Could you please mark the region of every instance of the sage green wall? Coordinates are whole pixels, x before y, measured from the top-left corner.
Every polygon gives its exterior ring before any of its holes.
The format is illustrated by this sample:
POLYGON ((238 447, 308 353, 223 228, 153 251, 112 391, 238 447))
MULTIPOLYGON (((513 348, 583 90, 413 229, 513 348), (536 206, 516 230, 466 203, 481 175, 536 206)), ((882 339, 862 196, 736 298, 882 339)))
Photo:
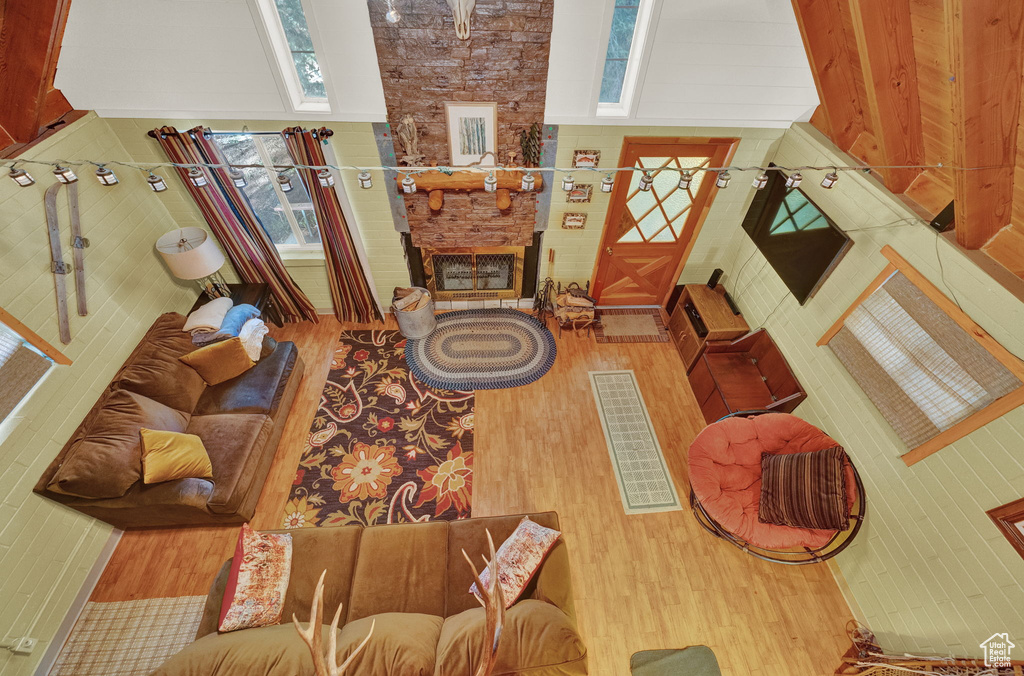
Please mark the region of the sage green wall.
MULTIPOLYGON (((582 204, 565 203, 565 194, 556 185, 561 176, 556 174, 548 227, 543 240, 545 250, 542 255, 541 277, 550 276, 557 281, 578 281, 582 283, 591 278, 610 200, 610 194, 600 192, 599 185, 604 174, 585 171, 573 174, 577 182, 594 184, 592 202, 582 204), (560 226, 565 212, 588 213, 587 222, 583 230, 565 230, 560 226), (555 249, 555 261, 552 267, 548 262, 548 252, 555 249)), ((617 167, 625 136, 706 137, 735 137, 741 139, 732 163, 736 166, 761 166, 785 131, 778 129, 571 125, 559 125, 556 167, 571 167, 574 149, 601 150, 600 167, 617 167)), ((686 270, 692 275, 707 277, 725 255, 732 235, 732 224, 738 221, 747 208, 752 192, 749 188, 754 176, 751 172, 734 172, 731 186, 718 192, 688 260, 686 270)), ((550 174, 545 174, 545 180, 551 181, 550 174)))
MULTIPOLYGON (((824 429, 844 446, 859 469, 867 491, 868 516, 860 535, 836 560, 853 596, 850 604, 890 651, 969 656, 981 656, 980 642, 997 632, 1007 632, 1018 646, 1024 645, 1024 563, 985 514, 987 510, 1024 496, 1024 407, 1013 411, 909 468, 899 458, 905 447, 831 351, 814 344, 887 263, 878 251, 888 243, 946 294, 955 298, 969 315, 1014 354, 1024 356, 1024 305, 993 281, 871 178, 858 172, 845 172, 834 190, 821 189, 819 172, 805 172, 804 190, 856 243, 814 298, 801 308, 740 228, 738 219, 719 234, 732 237, 732 245, 723 248, 720 264, 728 272, 724 280, 752 328, 765 325, 810 395, 795 413, 824 429)), ((788 129, 772 159, 780 165, 849 165, 849 159, 806 124, 788 129)), ((687 268, 683 277, 695 282, 705 277, 687 268)))
MULTIPOLYGON (((64 347, 59 342, 43 200, 44 190, 55 181, 46 167, 27 166, 37 185, 21 188, 5 177, 0 182, 0 305, 72 359, 72 366, 56 366, 0 433, 0 640, 28 635, 41 640, 32 656, 17 656, 0 649, 0 676, 22 676, 33 672, 113 529, 105 524, 31 493, 31 487, 73 432, 116 371, 160 312, 188 310, 196 291, 171 279, 153 250, 156 238, 176 224, 159 198, 147 188, 142 173, 116 169, 121 185, 101 187, 87 168, 80 171, 79 192, 82 229, 93 245, 84 251, 89 315, 76 316, 73 280, 68 280, 72 343, 64 347)), ((106 122, 91 113, 23 154, 22 158, 59 159, 96 158, 131 160, 106 122)), ((66 189, 58 193, 65 261, 70 261, 66 189)))
MULTIPOLYGON (((386 307, 390 300, 394 286, 408 286, 409 278, 399 234, 395 230, 388 202, 383 172, 371 171, 375 188, 368 190, 359 189, 354 171, 342 171, 341 178, 352 209, 378 295, 386 307)), ((181 130, 202 126, 220 130, 280 131, 294 123, 278 121, 108 119, 109 124, 137 163, 166 162, 166 158, 156 141, 145 134, 153 128, 169 125, 181 130)), ((380 161, 371 123, 332 122, 328 125, 336 133, 331 138, 331 146, 339 164, 358 166, 380 166, 380 161)), ((319 312, 331 313, 332 306, 322 253, 288 255, 284 263, 296 282, 305 292, 319 312)), ((170 189, 159 196, 181 227, 190 226, 207 227, 203 216, 177 177, 168 169, 163 169, 163 175, 167 178, 170 189)))

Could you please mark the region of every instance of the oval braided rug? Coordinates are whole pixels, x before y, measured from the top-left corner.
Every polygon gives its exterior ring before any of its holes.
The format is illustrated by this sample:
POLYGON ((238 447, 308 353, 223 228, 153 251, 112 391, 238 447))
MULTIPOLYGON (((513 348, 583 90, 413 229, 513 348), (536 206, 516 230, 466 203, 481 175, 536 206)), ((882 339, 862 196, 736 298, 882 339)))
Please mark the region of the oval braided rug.
POLYGON ((536 381, 549 370, 556 356, 556 347, 553 335, 541 322, 526 313, 507 308, 495 308, 451 312, 438 315, 436 329, 426 338, 408 340, 405 353, 408 366, 417 379, 431 387, 450 390, 502 389, 520 386, 536 381))

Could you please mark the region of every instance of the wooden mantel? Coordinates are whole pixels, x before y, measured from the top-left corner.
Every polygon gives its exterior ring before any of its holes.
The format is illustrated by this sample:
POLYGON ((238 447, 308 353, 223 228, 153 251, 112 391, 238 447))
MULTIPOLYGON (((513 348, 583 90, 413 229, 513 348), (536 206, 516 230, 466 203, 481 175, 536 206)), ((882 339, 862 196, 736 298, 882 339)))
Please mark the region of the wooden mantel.
MULTIPOLYGON (((468 170, 454 170, 450 175, 438 170, 432 170, 409 174, 415 181, 417 191, 429 192, 429 207, 436 211, 442 209, 445 190, 467 191, 485 190, 484 182, 491 170, 485 167, 480 169, 468 170)), ((511 206, 511 191, 521 191, 521 181, 526 169, 506 170, 497 168, 492 171, 497 181, 496 203, 499 209, 504 210, 511 206)), ((540 191, 543 186, 543 177, 539 171, 535 171, 533 175, 535 182, 534 191, 540 191)), ((395 179, 401 193, 402 183, 406 175, 400 172, 395 179)))

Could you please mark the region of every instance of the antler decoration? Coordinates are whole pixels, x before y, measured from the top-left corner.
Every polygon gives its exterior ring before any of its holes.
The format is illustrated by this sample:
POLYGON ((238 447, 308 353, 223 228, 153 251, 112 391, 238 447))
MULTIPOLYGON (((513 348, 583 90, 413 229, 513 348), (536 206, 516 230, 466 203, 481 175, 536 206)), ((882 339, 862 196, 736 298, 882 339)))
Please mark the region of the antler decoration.
POLYGON ((462 40, 467 40, 470 36, 471 15, 475 6, 476 0, 446 0, 452 11, 455 24, 455 29, 457 37, 462 40))
POLYGON ((489 579, 486 587, 482 582, 475 566, 463 548, 462 553, 471 568, 479 595, 478 600, 485 609, 485 639, 482 647, 480 664, 474 676, 489 676, 493 670, 496 663, 497 651, 505 615, 505 606, 503 590, 500 584, 494 545, 490 532, 486 529, 490 553, 490 562, 483 556, 485 567, 489 568, 489 579))
POLYGON ((341 665, 337 665, 337 631, 343 604, 339 605, 330 626, 326 658, 322 646, 321 630, 323 615, 323 597, 324 581, 326 573, 326 568, 319 579, 311 605, 310 620, 308 627, 304 630, 294 613, 292 617, 293 622, 300 636, 309 648, 312 654, 315 676, 341 676, 353 660, 369 641, 375 626, 375 620, 371 622, 371 627, 366 637, 345 661, 341 665))

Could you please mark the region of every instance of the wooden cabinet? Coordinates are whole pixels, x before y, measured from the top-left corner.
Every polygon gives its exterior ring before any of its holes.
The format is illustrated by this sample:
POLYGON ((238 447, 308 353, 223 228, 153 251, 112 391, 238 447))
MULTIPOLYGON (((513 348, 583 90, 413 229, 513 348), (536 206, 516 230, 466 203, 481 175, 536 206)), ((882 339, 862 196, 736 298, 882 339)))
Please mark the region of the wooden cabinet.
POLYGON ((741 315, 734 315, 724 296, 724 288, 720 285, 714 290, 702 284, 691 284, 685 286, 669 319, 667 328, 689 374, 703 352, 708 341, 717 340, 730 340, 744 335, 749 332, 749 327, 741 315))

